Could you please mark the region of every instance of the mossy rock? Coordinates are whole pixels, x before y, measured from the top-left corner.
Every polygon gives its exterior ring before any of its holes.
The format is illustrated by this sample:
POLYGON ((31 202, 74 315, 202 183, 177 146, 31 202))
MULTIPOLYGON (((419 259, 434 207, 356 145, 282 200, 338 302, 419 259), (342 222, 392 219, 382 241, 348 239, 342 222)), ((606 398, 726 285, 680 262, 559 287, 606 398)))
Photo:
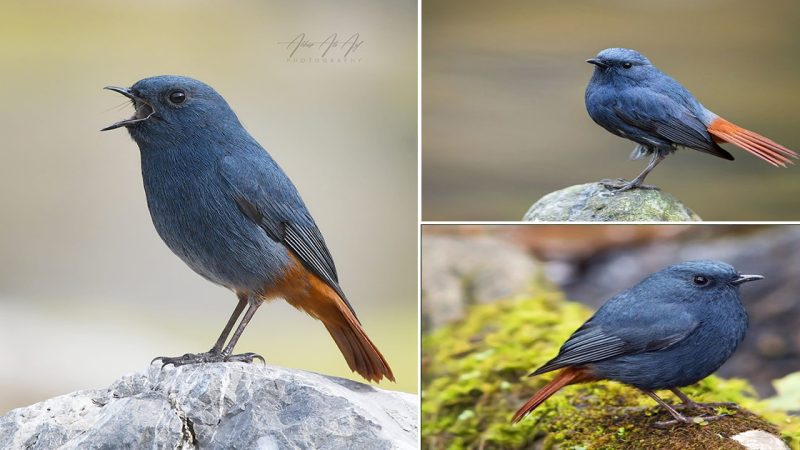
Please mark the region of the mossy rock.
MULTIPOLYGON (((755 397, 753 389, 743 380, 725 380, 712 376, 683 391, 699 402, 735 402, 743 408, 730 411, 731 416, 718 421, 663 430, 652 427, 652 422, 672 419, 669 415, 636 389, 614 382, 597 382, 568 387, 553 396, 517 425, 510 424, 511 416, 522 403, 552 378, 552 374, 529 378, 529 373, 555 355, 568 336, 590 316, 590 311, 582 305, 564 300, 558 292, 541 292, 530 298, 502 301, 472 307, 464 320, 440 328, 423 338, 422 399, 423 449, 712 449, 744 448, 729 437, 744 431, 756 429, 781 434, 793 449, 800 449, 800 420, 770 409, 755 397)), ((663 398, 675 402, 671 395, 663 392, 663 398)))
POLYGON ((699 216, 673 196, 660 190, 646 189, 636 189, 615 193, 598 182, 573 186, 548 194, 533 204, 524 216, 523 221, 537 222, 546 221, 562 222, 567 221, 595 221, 599 222, 616 221, 675 221, 680 222, 701 221, 699 216))

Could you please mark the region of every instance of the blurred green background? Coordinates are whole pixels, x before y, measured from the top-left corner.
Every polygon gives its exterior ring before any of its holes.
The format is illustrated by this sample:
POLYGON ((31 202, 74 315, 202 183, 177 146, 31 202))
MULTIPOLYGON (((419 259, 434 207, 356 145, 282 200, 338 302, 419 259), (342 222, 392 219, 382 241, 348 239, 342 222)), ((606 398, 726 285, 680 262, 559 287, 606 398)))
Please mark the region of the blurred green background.
MULTIPOLYGON (((748 1, 744 0, 646 0, 528 1, 426 0, 422 2, 422 164, 423 220, 519 220, 528 207, 546 193, 576 184, 616 177, 634 178, 647 162, 626 160, 634 144, 610 134, 592 122, 584 109, 584 91, 593 69, 584 61, 606 47, 633 47, 693 92, 706 107, 730 120, 800 152, 797 105, 800 101, 800 2, 793 0, 748 1)), ((740 150, 728 146, 737 160, 729 162, 693 151, 681 150, 659 166, 647 180, 679 198, 706 220, 800 220, 800 168, 777 169, 740 150)))
MULTIPOLYGON (((132 108, 118 95, 101 89, 107 85, 128 86, 141 78, 159 74, 183 74, 209 82, 227 99, 250 132, 265 146, 295 182, 324 234, 338 267, 342 284, 370 335, 393 366, 398 382, 381 386, 411 392, 417 391, 417 208, 415 184, 417 165, 417 2, 364 2, 284 1, 260 2, 100 2, 0 2, 0 124, 4 146, 0 176, 0 412, 78 389, 102 388, 126 373, 144 369, 152 357, 208 350, 235 306, 235 295, 200 278, 174 256, 160 240, 151 224, 142 187, 138 149, 124 130, 100 133, 98 129, 132 114, 132 108), (276 44, 302 34, 319 41, 336 32, 342 40, 356 32, 364 42, 356 55, 361 61, 344 63, 287 63, 285 47, 276 44)), ((279 301, 261 308, 236 349, 259 352, 271 363, 354 378, 323 325, 279 301)))

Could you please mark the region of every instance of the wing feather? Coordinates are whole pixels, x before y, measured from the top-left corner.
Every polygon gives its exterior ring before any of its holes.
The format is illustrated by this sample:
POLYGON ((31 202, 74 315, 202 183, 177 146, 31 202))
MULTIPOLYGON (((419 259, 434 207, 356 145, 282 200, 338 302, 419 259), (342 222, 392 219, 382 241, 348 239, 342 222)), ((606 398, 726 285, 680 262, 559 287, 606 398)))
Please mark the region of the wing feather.
MULTIPOLYGON (((557 356, 532 373, 531 376, 537 375, 569 366, 580 366, 620 356, 646 352, 664 350, 680 342, 692 333, 701 324, 688 314, 675 311, 670 304, 662 307, 652 306, 644 314, 631 319, 617 322, 617 326, 601 325, 593 317, 577 330, 573 334, 562 346, 557 356), (672 320, 667 324, 660 320, 664 314, 669 314, 672 320)), ((602 310, 597 313, 602 314, 602 310)))
POLYGON ((293 185, 272 160, 248 161, 245 157, 224 157, 221 165, 223 177, 233 189, 235 202, 243 215, 261 227, 271 239, 283 244, 294 253, 307 269, 319 277, 329 286, 336 291, 356 318, 356 314, 339 285, 336 267, 322 235, 293 185), (276 180, 276 172, 266 173, 270 163, 277 169, 280 180, 276 180))
POLYGON ((724 159, 733 160, 733 156, 715 143, 701 119, 691 112, 688 108, 665 95, 639 89, 631 89, 618 99, 618 103, 613 109, 616 116, 625 123, 678 145, 714 155, 724 159))

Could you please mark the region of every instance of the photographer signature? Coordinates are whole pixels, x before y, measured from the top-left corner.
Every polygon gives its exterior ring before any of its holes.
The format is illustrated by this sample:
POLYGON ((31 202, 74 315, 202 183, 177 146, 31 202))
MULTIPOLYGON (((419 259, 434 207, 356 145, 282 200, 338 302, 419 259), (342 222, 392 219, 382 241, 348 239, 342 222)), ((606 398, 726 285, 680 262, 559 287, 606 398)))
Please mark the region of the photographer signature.
POLYGON ((307 38, 305 33, 301 33, 290 41, 277 42, 280 45, 284 45, 289 52, 288 58, 294 58, 302 56, 314 56, 324 58, 330 57, 347 58, 353 56, 364 43, 359 33, 355 33, 348 37, 344 40, 340 40, 337 33, 333 33, 321 41, 314 41, 307 38), (307 55, 303 52, 316 52, 316 55, 307 55))

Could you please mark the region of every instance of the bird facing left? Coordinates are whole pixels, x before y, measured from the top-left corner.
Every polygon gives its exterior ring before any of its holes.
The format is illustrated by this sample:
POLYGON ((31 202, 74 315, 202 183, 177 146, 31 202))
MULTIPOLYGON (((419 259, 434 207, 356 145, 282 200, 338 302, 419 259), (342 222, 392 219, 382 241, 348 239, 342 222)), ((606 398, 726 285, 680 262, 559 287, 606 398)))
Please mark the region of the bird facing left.
POLYGON ((292 182, 274 160, 244 128, 226 101, 212 88, 199 80, 178 76, 157 76, 138 81, 129 88, 110 86, 106 88, 128 97, 136 110, 133 116, 106 127, 102 131, 125 127, 140 149, 142 174, 148 207, 157 232, 170 249, 198 274, 233 291, 238 296, 238 304, 215 344, 208 352, 158 358, 165 364, 179 365, 206 362, 236 361, 251 362, 260 356, 254 353, 233 354, 234 346, 259 306, 266 301, 281 298, 323 323, 343 355, 350 369, 370 381, 395 380, 390 366, 366 333, 340 286, 334 262, 321 233, 292 182))

